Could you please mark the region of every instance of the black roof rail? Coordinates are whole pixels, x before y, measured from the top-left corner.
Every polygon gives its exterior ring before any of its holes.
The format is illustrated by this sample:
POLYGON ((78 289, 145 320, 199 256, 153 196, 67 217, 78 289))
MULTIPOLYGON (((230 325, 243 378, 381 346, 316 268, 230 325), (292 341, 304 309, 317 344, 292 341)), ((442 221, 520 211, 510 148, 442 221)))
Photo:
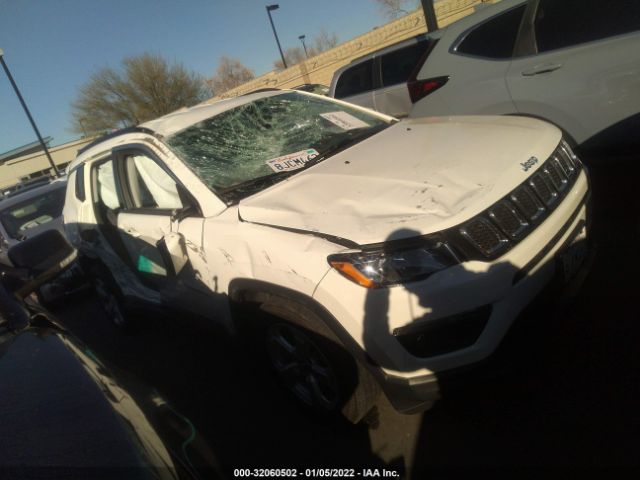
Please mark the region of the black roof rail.
POLYGON ((270 87, 265 87, 267 88, 262 88, 245 93, 239 96, 244 96, 256 93, 268 92, 271 91, 278 91, 282 90, 280 88, 270 87))
POLYGON ((348 65, 358 62, 367 57, 373 54, 374 55, 378 53, 382 50, 386 50, 388 48, 394 47, 400 44, 414 40, 418 42, 425 41, 429 40, 431 38, 429 34, 433 32, 427 32, 425 33, 418 34, 412 37, 409 37, 394 43, 370 52, 361 56, 355 58, 350 61, 348 65))
POLYGON ((77 155, 79 155, 83 153, 89 149, 105 141, 110 139, 124 134, 133 133, 144 133, 156 136, 156 133, 150 129, 144 127, 134 126, 121 129, 102 136, 100 137, 78 150, 77 155))

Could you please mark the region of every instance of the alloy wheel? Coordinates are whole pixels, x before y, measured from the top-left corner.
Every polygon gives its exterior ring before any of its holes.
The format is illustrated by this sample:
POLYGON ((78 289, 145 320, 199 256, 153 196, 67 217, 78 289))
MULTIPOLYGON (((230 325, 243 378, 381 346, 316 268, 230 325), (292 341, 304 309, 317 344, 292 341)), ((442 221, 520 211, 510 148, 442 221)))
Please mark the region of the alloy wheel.
POLYGON ((282 382, 296 397, 309 406, 328 412, 334 409, 338 403, 340 390, 337 377, 331 364, 325 355, 312 340, 309 336, 300 329, 286 323, 277 323, 269 326, 266 337, 268 355, 276 373, 282 382))

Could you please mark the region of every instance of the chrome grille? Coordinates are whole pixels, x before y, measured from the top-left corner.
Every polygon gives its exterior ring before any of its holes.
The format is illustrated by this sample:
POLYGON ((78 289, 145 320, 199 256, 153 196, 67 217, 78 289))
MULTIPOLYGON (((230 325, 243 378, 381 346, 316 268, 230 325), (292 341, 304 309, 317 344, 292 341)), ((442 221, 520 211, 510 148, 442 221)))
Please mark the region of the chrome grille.
POLYGON ((545 206, 549 207, 555 203, 558 197, 558 194, 553 187, 550 180, 546 177, 549 175, 544 172, 544 168, 537 172, 530 178, 528 183, 544 204, 545 206))
POLYGON ((528 186, 524 185, 514 191, 510 196, 511 200, 526 217, 529 221, 534 222, 540 218, 545 213, 546 209, 532 190, 528 186))
POLYGON ((558 192, 562 192, 567 187, 568 183, 567 177, 562 169, 557 162, 558 162, 557 157, 553 155, 546 164, 546 165, 543 169, 543 171, 551 181, 553 186, 558 192))
POLYGON ((470 241, 487 256, 491 256, 503 249, 508 244, 508 239, 488 220, 482 217, 477 217, 460 229, 461 234, 470 241))
MULTIPOLYGON (((496 258, 524 238, 553 210, 575 181, 582 165, 566 143, 562 142, 551 155, 529 179, 491 207, 460 227, 458 231, 471 246, 485 258, 496 258)), ((479 258, 472 251, 468 258, 479 258)), ((462 249, 469 254, 467 247, 462 249)))
POLYGON ((490 218, 508 237, 513 239, 517 238, 528 228, 529 224, 524 218, 509 201, 503 200, 490 209, 488 212, 490 218))
POLYGON ((557 157, 563 168, 566 174, 569 178, 573 177, 576 173, 576 163, 574 160, 575 157, 571 154, 569 149, 567 145, 563 142, 560 146, 557 151, 557 157))

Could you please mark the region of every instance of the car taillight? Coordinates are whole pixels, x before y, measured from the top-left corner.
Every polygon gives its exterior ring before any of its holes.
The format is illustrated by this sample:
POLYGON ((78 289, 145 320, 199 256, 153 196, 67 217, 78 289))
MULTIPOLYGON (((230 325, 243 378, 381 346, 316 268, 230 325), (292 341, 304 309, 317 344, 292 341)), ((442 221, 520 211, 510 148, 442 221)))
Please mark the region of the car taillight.
POLYGON ((412 103, 416 103, 418 101, 446 84, 449 78, 448 76, 443 76, 422 80, 416 80, 408 82, 408 87, 410 96, 412 103))

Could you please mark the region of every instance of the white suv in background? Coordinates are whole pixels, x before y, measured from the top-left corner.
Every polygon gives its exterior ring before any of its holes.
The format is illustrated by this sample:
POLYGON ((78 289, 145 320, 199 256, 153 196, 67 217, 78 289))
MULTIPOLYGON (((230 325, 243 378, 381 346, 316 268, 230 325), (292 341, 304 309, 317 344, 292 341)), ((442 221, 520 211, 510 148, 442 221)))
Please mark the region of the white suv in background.
POLYGON ((339 69, 334 73, 328 95, 335 98, 376 110, 383 113, 397 117, 403 117, 408 115, 413 103, 420 97, 423 84, 414 82, 415 76, 437 41, 438 31, 428 35, 421 35, 398 43, 356 59, 339 69))
POLYGON ((640 2, 621 0, 502 0, 447 27, 415 79, 421 82, 439 82, 438 88, 434 88, 413 106, 410 117, 441 115, 480 114, 519 114, 544 119, 561 128, 570 142, 588 148, 620 146, 629 151, 638 142, 636 133, 640 128, 640 2))
POLYGON ((282 382, 299 400, 322 411, 338 410, 356 422, 370 409, 380 387, 401 413, 428 408, 438 397, 438 374, 477 362, 491 355, 520 312, 553 277, 571 278, 584 258, 589 185, 586 172, 556 128, 538 120, 514 117, 477 117, 410 119, 403 122, 350 104, 303 92, 275 91, 252 94, 172 114, 94 142, 71 164, 64 213, 67 235, 84 256, 84 267, 98 279, 108 312, 120 323, 125 318, 122 309, 130 299, 160 306, 166 311, 189 312, 258 340, 252 352, 264 354, 282 382))

